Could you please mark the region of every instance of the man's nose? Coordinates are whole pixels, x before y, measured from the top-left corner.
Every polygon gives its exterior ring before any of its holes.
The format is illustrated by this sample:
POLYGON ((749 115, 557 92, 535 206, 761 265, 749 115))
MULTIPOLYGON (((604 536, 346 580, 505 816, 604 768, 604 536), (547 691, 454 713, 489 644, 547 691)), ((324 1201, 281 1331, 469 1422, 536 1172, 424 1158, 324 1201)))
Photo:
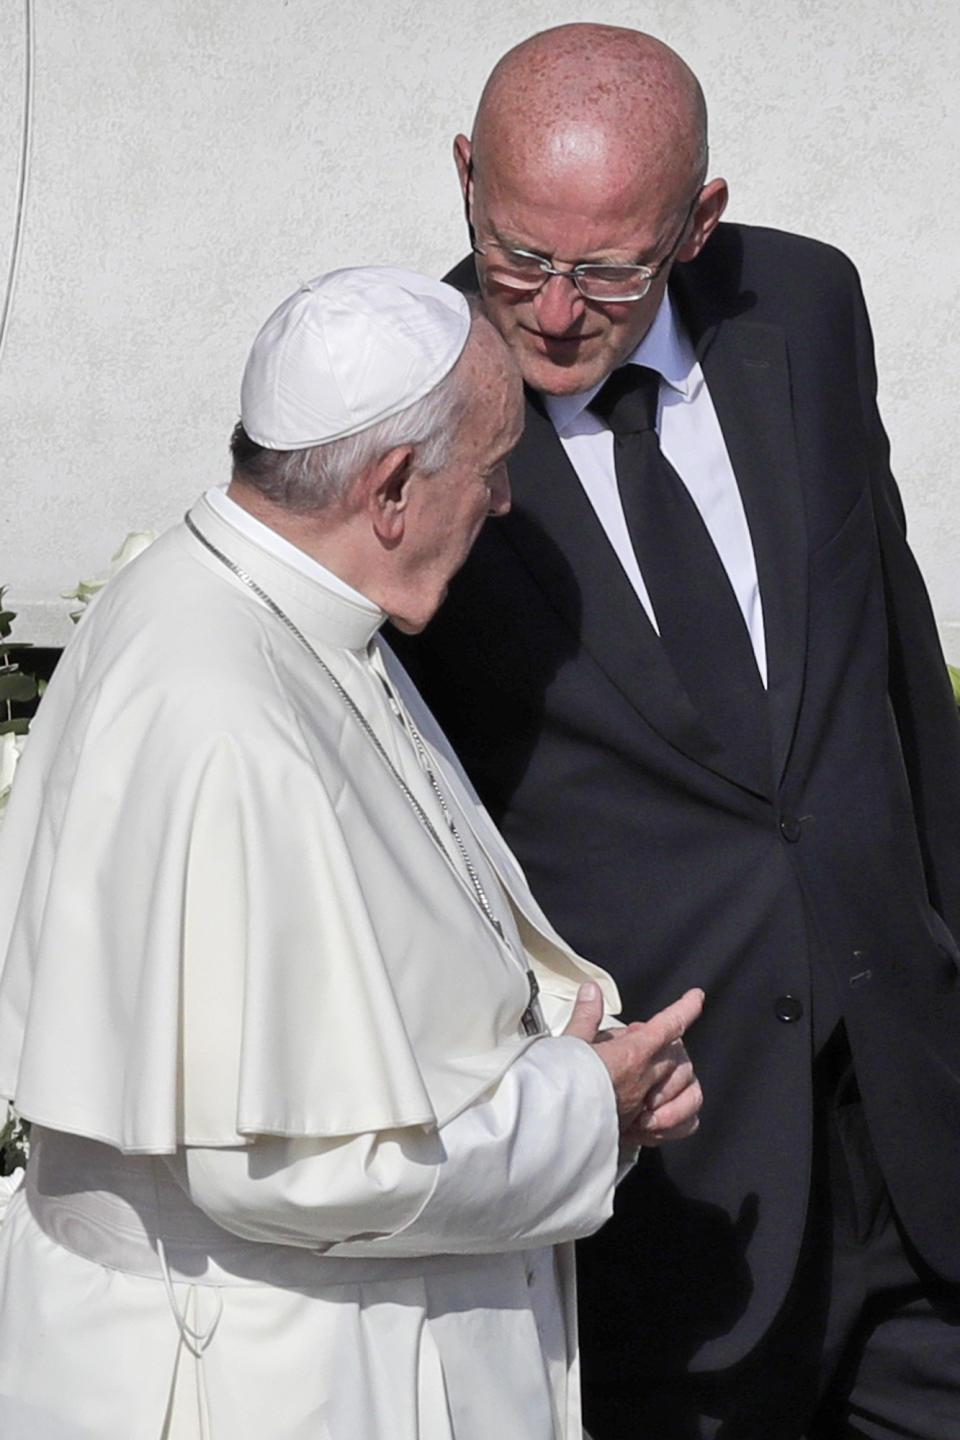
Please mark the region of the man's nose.
POLYGON ((578 322, 584 311, 584 301, 572 278, 562 274, 550 276, 533 298, 534 312, 541 331, 547 335, 564 335, 578 322))

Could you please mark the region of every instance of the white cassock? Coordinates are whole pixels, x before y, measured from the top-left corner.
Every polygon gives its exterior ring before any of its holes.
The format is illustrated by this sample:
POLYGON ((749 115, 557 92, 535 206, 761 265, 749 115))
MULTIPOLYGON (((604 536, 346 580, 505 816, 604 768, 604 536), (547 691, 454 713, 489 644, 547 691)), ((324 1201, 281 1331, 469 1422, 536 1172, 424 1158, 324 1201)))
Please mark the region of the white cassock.
POLYGON ((35 721, 0 836, 0 1088, 35 1125, 34 1156, 0 1232, 0 1435, 10 1440, 569 1440, 579 1434, 570 1240, 596 1230, 610 1214, 618 1157, 616 1107, 606 1068, 581 1040, 526 1033, 532 965, 549 1025, 560 1028, 581 980, 599 980, 610 1012, 620 1003, 609 977, 573 954, 554 933, 405 673, 378 639, 381 611, 219 499, 203 498, 190 514, 199 530, 281 606, 316 654, 181 524, 112 582, 73 636, 35 721), (432 769, 468 859, 448 827, 424 762, 432 769), (367 719, 384 757, 336 687, 331 673, 367 719), (477 895, 480 889, 503 927, 500 938, 477 895))

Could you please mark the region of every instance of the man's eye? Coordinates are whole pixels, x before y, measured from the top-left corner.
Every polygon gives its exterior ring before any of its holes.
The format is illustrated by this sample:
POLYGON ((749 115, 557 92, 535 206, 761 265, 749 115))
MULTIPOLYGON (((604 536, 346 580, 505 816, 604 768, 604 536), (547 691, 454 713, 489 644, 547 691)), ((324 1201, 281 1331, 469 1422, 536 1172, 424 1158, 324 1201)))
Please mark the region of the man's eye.
POLYGON ((503 256, 504 261, 511 269, 523 271, 538 272, 542 270, 543 262, 537 257, 516 252, 506 251, 503 256))

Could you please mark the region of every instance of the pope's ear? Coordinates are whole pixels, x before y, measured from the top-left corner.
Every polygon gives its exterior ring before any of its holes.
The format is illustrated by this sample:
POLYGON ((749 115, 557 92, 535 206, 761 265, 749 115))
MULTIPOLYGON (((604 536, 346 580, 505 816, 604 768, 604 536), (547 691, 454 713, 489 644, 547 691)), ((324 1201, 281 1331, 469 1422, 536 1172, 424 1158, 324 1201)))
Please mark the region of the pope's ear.
POLYGON ((692 216, 688 236, 678 248, 676 256, 677 261, 690 261, 698 255, 718 224, 726 207, 728 196, 728 188, 725 180, 719 178, 709 182, 702 189, 692 216))
POLYGON ((414 447, 408 444, 394 447, 383 455, 369 470, 363 481, 369 513, 377 535, 386 544, 392 547, 402 539, 406 522, 413 474, 414 447))
POLYGON ((464 134, 458 134, 455 138, 453 146, 454 157, 464 201, 469 210, 470 202, 469 187, 471 176, 471 163, 472 149, 470 140, 464 134))

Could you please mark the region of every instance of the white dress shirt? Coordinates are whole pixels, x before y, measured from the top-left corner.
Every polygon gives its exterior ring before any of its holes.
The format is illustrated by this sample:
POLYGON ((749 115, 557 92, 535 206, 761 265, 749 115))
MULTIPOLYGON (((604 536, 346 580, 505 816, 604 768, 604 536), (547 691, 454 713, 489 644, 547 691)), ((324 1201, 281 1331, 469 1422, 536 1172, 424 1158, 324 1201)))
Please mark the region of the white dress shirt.
MULTIPOLYGON (((666 292, 650 329, 627 362, 652 368, 661 374, 658 426, 661 448, 690 493, 704 521, 731 582, 746 623, 763 683, 768 683, 762 609, 754 553, 743 505, 717 416, 692 345, 678 323, 669 296, 666 292)), ((544 396, 547 411, 572 465, 625 572, 655 628, 657 620, 630 538, 617 485, 611 431, 588 407, 601 385, 574 396, 544 396)))

